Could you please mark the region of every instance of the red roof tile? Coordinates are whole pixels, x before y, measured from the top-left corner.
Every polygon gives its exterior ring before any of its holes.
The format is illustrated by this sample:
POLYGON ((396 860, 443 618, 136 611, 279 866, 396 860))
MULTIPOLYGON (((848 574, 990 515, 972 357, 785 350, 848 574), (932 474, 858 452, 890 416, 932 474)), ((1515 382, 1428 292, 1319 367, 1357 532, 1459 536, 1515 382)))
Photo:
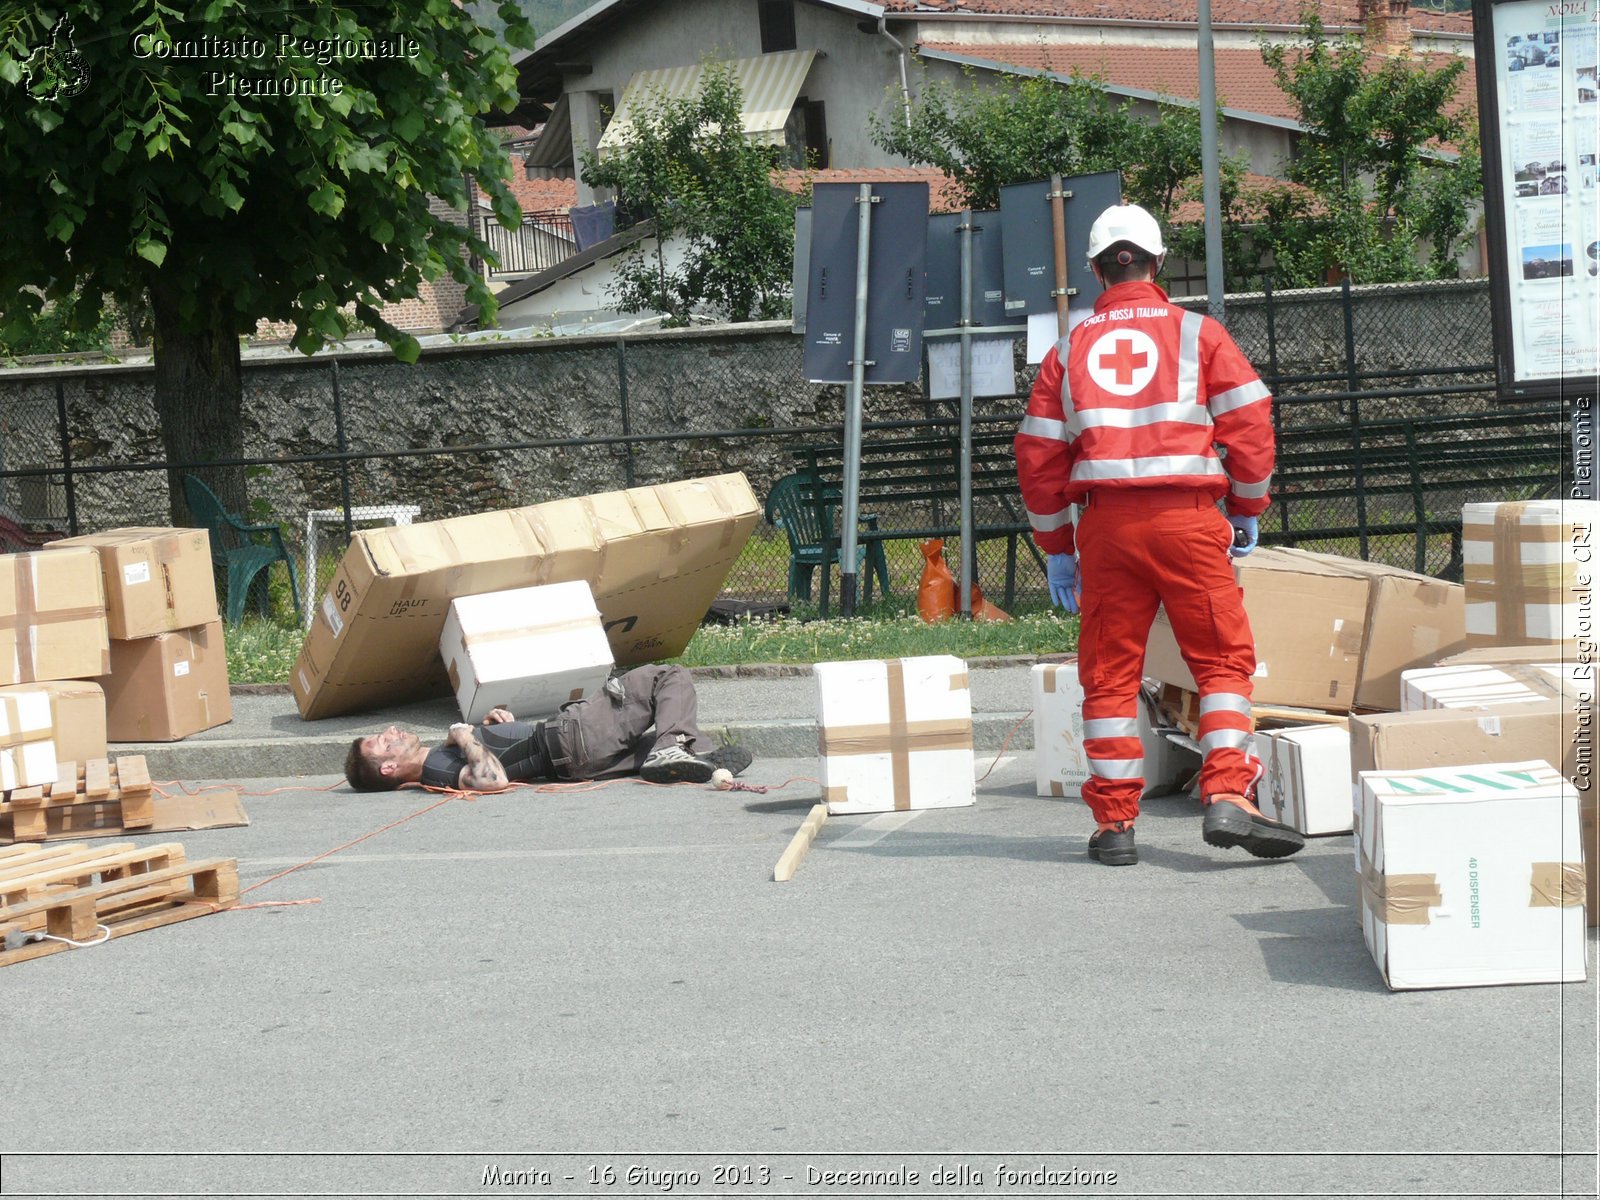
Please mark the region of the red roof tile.
MULTIPOLYGON (((1097 77, 1114 86, 1143 90, 1183 100, 1199 99, 1198 62, 1195 50, 1095 44, 1064 45, 1018 44, 977 46, 924 42, 918 49, 948 53, 1007 66, 1097 77)), ((1290 97, 1280 90, 1272 72, 1255 49, 1219 49, 1214 52, 1218 98, 1225 107, 1290 120, 1297 120, 1297 111, 1290 97)), ((1457 87, 1458 104, 1476 96, 1475 65, 1470 59, 1457 87)), ((1450 54, 1417 55, 1417 61, 1435 69, 1453 59, 1450 54)))
MULTIPOLYGON (((1109 20, 1130 20, 1196 24, 1198 20, 1198 0, 883 0, 886 9, 911 15, 926 10, 945 13, 966 13, 981 16, 1049 16, 1109 20)), ((1301 27, 1306 8, 1317 8, 1325 26, 1332 28, 1359 27, 1359 0, 1216 0, 1211 10, 1214 25, 1276 26, 1301 27)), ((1413 30, 1470 34, 1473 27, 1470 13, 1438 13, 1412 6, 1408 11, 1413 30)))

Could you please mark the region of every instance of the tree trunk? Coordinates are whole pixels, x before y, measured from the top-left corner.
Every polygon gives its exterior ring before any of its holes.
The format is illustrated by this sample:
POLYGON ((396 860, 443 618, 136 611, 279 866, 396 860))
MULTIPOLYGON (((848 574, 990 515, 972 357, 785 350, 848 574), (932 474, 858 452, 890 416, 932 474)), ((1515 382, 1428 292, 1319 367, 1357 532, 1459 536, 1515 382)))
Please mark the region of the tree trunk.
POLYGON ((221 306, 202 304, 206 327, 197 333, 182 328, 176 294, 154 286, 150 291, 155 336, 154 369, 155 400, 167 461, 179 465, 168 473, 169 505, 173 523, 179 527, 196 525, 183 492, 183 475, 194 474, 207 484, 228 510, 248 519, 248 498, 245 468, 236 466, 190 468, 182 465, 243 457, 243 414, 239 339, 221 306))

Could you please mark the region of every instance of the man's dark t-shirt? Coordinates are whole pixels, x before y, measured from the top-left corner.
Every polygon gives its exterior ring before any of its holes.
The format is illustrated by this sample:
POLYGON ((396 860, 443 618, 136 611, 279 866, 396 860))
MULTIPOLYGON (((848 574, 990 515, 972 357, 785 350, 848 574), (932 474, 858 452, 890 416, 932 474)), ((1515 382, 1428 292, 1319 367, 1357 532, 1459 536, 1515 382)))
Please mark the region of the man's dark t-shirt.
MULTIPOLYGON (((474 728, 478 740, 502 763, 509 781, 528 781, 548 779, 551 775, 539 725, 526 722, 515 721, 474 728)), ((430 750, 424 764, 420 782, 430 788, 458 788, 461 769, 467 765, 466 755, 451 742, 430 750)))

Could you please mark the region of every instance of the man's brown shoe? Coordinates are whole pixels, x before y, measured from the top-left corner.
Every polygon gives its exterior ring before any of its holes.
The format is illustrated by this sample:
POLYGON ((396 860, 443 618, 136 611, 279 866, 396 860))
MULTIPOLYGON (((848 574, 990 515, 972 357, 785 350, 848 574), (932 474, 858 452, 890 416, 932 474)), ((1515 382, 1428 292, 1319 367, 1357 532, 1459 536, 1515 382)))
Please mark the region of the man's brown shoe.
POLYGON ((1202 830, 1203 839, 1207 844, 1224 848, 1242 846, 1250 855, 1261 858, 1284 858, 1297 852, 1305 846, 1305 836, 1285 824, 1250 811, 1243 806, 1244 797, 1231 794, 1217 794, 1206 798, 1202 830))

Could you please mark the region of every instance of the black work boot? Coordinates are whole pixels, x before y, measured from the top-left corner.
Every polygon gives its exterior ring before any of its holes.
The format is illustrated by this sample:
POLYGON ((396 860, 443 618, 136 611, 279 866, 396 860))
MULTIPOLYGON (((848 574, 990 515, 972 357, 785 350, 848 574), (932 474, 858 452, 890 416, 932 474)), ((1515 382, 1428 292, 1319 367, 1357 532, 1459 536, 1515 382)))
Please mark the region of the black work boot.
POLYGON ((1117 827, 1099 830, 1090 837, 1087 852, 1089 857, 1106 865, 1134 865, 1139 861, 1132 822, 1123 822, 1117 827))
POLYGON ((1244 797, 1234 794, 1220 793, 1204 799, 1205 814, 1202 826, 1203 840, 1210 845, 1225 848, 1241 846, 1251 855, 1260 858, 1283 858, 1294 854, 1305 846, 1305 836, 1285 824, 1243 808, 1244 797))

